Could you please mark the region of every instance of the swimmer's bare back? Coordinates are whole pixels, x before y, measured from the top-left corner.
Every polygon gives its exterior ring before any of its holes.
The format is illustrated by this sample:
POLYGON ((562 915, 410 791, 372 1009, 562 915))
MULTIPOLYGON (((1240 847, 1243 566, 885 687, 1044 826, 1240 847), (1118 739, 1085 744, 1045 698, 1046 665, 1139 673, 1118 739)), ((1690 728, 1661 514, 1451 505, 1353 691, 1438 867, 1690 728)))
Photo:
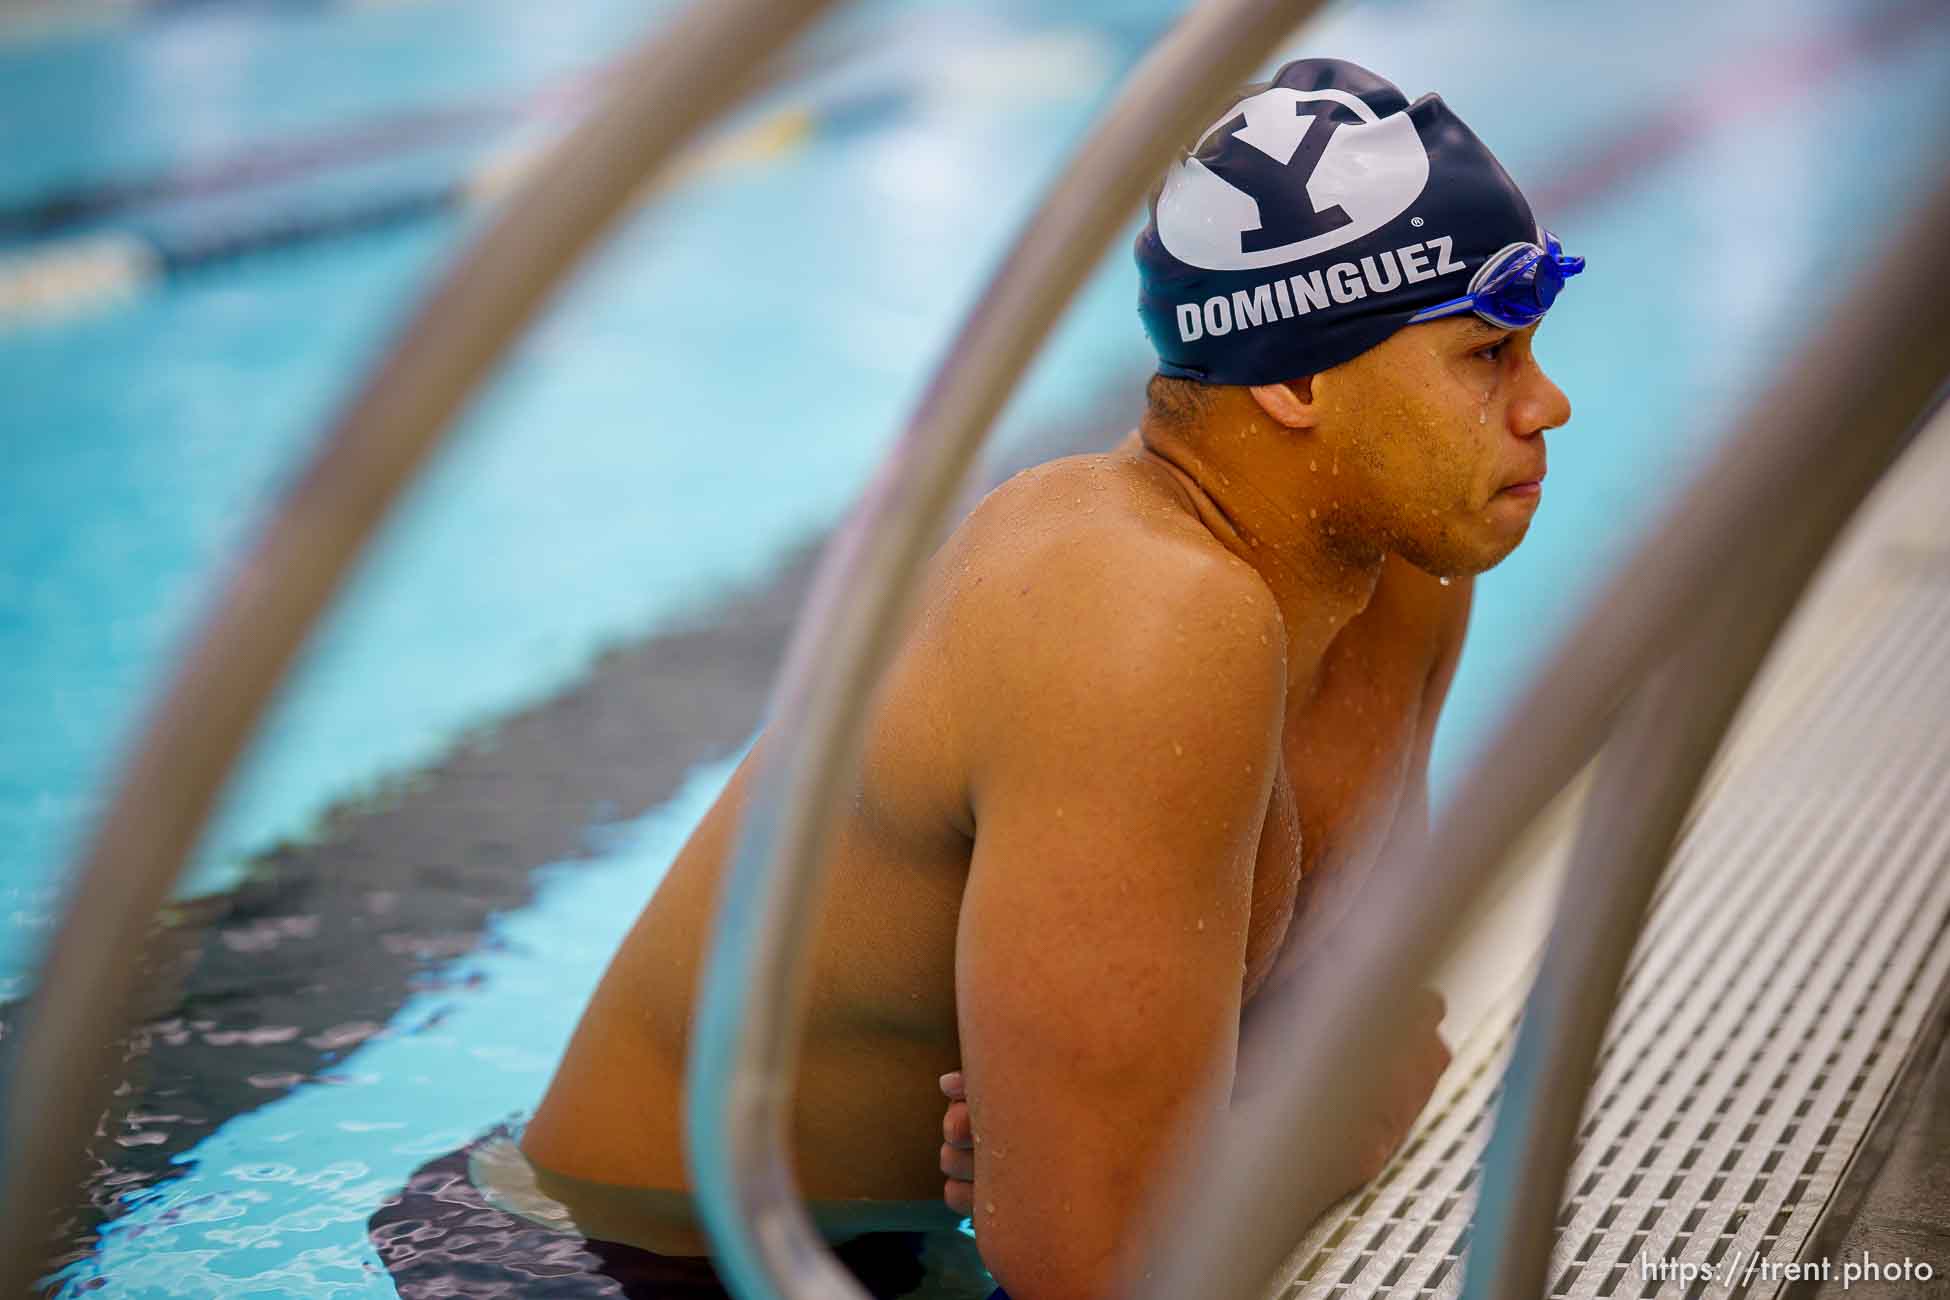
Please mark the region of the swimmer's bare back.
MULTIPOLYGON (((1403 820, 1424 818, 1428 736, 1466 624, 1471 581, 1445 586, 1390 556, 1366 608, 1340 628, 1298 630, 1253 568, 1223 545, 1186 476, 1131 437, 1110 454, 1067 458, 1022 473, 989 495, 934 556, 914 621, 874 700, 858 786, 839 820, 816 941, 803 1063, 794 1109, 794 1167, 830 1234, 954 1225, 942 1198, 940 1075, 962 1068, 991 1157, 982 1196, 1021 1221, 1057 1214, 1092 1232, 1082 1201, 1129 1196, 1118 1170, 1155 1155, 1129 1131, 1134 1110, 1162 1134, 1179 1108, 1223 1103, 1225 1081, 1175 1065, 1229 1056, 1241 1009, 1273 969, 1305 878, 1359 867, 1403 820)), ((691 837, 608 969, 523 1140, 524 1151, 589 1230, 674 1254, 708 1249, 677 1199, 625 1190, 685 1188, 681 1092, 689 1017, 716 896, 764 736, 691 837)), ((983 1221, 983 1251, 1007 1226, 983 1221)))

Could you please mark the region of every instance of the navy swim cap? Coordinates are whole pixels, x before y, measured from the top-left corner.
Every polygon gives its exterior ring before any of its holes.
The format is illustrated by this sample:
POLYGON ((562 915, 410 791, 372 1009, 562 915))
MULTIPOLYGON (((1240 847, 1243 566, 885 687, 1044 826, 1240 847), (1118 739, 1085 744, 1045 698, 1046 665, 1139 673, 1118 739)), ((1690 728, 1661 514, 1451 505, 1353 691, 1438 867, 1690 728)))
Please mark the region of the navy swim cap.
POLYGON ((1402 328, 1417 311, 1466 293, 1474 270, 1511 243, 1543 242, 1543 233, 1517 186, 1477 137, 1432 93, 1410 105, 1395 85, 1350 62, 1303 58, 1283 66, 1269 85, 1233 105, 1167 175, 1134 249, 1140 272, 1139 313, 1165 374, 1217 384, 1264 385, 1314 374, 1357 356, 1402 328))

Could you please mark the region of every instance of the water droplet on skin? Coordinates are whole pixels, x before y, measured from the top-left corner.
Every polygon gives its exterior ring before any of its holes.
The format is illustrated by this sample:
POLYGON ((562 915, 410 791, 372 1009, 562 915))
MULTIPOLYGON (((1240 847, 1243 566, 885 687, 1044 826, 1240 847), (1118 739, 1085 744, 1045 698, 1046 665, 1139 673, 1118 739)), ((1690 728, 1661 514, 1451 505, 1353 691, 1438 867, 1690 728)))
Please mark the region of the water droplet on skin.
POLYGON ((995 1212, 995 1206, 993 1202, 987 1202, 985 1207, 986 1211, 989 1215, 993 1215, 995 1212))
POLYGON ((1064 808, 1060 805, 1055 808, 1055 816, 1060 819, 1064 817, 1065 813, 1064 808))
POLYGON ((1338 456, 1335 457, 1332 467, 1332 474, 1337 476, 1339 471, 1338 456))
POLYGON ((1447 575, 1439 578, 1440 585, 1447 586, 1451 585, 1451 579, 1447 575))
POLYGON ((1316 508, 1310 508, 1309 513, 1310 518, 1318 518, 1318 512, 1316 508))
POLYGON ((1176 757, 1182 757, 1184 752, 1182 744, 1175 740, 1171 743, 1176 757))
POLYGON ((1199 918, 1196 923, 1196 930, 1202 932, 1206 926, 1203 918, 1199 918))
POLYGON ((1310 471, 1317 472, 1318 467, 1317 460, 1310 460, 1310 471))

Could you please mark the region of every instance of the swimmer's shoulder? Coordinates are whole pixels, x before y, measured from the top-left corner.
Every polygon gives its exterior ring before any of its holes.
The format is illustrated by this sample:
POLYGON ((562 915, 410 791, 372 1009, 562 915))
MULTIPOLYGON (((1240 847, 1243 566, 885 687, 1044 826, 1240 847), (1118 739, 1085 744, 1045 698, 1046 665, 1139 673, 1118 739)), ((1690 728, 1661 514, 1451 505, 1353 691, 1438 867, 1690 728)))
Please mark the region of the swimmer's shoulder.
POLYGON ((959 531, 942 567, 957 636, 956 691, 974 748, 983 746, 982 730, 1022 708, 1059 707, 1066 693, 1087 692, 1109 673, 1129 674, 1137 663, 1182 665, 1187 671, 1158 673, 1171 688, 1219 704, 1230 683, 1285 673, 1285 631, 1274 595, 1250 565, 1224 550, 1159 480, 1112 457, 1071 457, 1025 471, 987 497, 959 531))
POLYGON ((1179 656, 1201 671, 1160 672, 1177 690, 1200 693, 1201 706, 1239 681, 1285 676, 1285 634, 1273 596, 1253 569, 1217 545, 1164 486, 1107 457, 1078 456, 1046 463, 1019 473, 989 493, 943 543, 932 562, 909 636, 887 672, 880 723, 867 743, 867 768, 881 803, 924 812, 898 820, 918 826, 946 825, 965 837, 973 834, 973 772, 998 745, 1018 748, 1031 742, 1021 720, 1053 708, 1099 705, 1114 684, 1103 675, 1129 671, 1136 659, 1158 667, 1179 656), (1228 657, 1257 664, 1221 672, 1228 657))
POLYGON ((1201 522, 1170 479, 1153 464, 1120 448, 1115 452, 1067 457, 1040 464, 1014 475, 984 498, 943 549, 944 572, 952 585, 970 588, 1005 577, 1049 578, 1055 575, 1090 586, 1093 578, 1114 586, 1122 580, 1155 585, 1181 579, 1195 586, 1216 580, 1215 601, 1237 596, 1236 587, 1249 587, 1271 602, 1272 594, 1251 567, 1224 548, 1201 522))

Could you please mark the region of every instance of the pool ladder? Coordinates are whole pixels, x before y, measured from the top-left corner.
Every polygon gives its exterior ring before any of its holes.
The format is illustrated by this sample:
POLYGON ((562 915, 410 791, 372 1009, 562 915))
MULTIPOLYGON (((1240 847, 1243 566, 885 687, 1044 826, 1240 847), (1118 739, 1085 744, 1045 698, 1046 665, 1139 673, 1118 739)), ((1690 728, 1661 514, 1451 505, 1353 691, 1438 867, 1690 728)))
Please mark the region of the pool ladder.
MULTIPOLYGON (((1539 1296, 1586 1082, 1647 903, 1702 778, 1767 650, 1840 529, 1913 435, 1950 363, 1950 185, 1941 186, 1850 290, 1611 578, 1473 765, 1424 851, 1379 870, 1342 920, 1344 959, 1279 1014, 1285 1082, 1234 1114, 1223 1141, 1173 1202, 1179 1212, 1140 1296, 1258 1296, 1300 1230, 1283 1208, 1311 1194, 1307 1153, 1381 1058, 1385 1031, 1500 869, 1508 844, 1603 746, 1542 970, 1527 1009, 1490 1146, 1464 1294, 1472 1300, 1539 1296)), ((267 699, 361 548, 456 414, 561 280, 690 138, 752 90, 768 63, 830 0, 700 0, 621 63, 614 93, 553 152, 471 244, 325 432, 311 463, 220 591, 119 772, 113 796, 81 860, 27 1016, 6 1118, 4 1294, 28 1295, 43 1269, 49 1213, 71 1194, 130 1023, 143 940, 267 699)), ((746 1300, 865 1297, 812 1230, 787 1160, 786 1119, 798 1042, 807 926, 833 797, 858 756, 866 697, 893 646, 932 536, 993 420, 1067 302, 1156 176, 1260 59, 1321 0, 1205 0, 1148 56, 1078 150, 975 307, 899 442, 825 555, 769 711, 777 735, 734 858, 701 999, 688 1085, 694 1182, 722 1271, 746 1300)))

